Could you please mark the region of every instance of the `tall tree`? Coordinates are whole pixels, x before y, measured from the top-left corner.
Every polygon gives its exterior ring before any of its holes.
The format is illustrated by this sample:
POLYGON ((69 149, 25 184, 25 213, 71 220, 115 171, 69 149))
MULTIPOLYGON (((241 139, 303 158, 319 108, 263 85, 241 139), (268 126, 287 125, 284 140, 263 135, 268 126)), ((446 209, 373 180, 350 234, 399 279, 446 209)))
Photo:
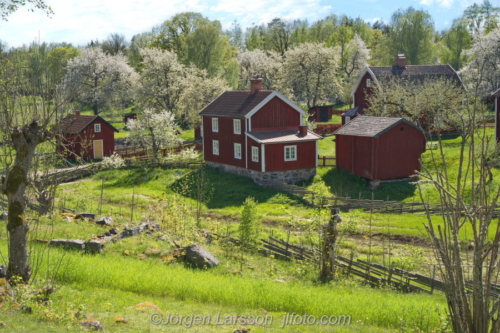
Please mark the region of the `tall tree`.
POLYGON ((467 28, 467 22, 463 19, 458 19, 454 21, 452 26, 445 34, 442 41, 446 47, 445 53, 441 55, 441 59, 443 63, 450 64, 455 70, 459 70, 467 63, 467 58, 464 51, 470 49, 472 45, 472 36, 469 32, 467 28))
POLYGON ((287 52, 285 56, 284 71, 286 76, 284 81, 293 93, 295 101, 305 101, 309 108, 332 97, 336 97, 340 95, 340 85, 337 73, 338 69, 338 53, 332 48, 325 47, 324 44, 320 44, 304 43, 287 52))
POLYGON ((34 11, 34 9, 38 9, 43 11, 49 16, 53 13, 52 8, 46 4, 45 0, 0 0, 0 14, 3 20, 8 20, 8 16, 17 10, 22 6, 30 5, 29 11, 34 11))
POLYGON ((264 79, 263 82, 263 88, 267 90, 274 90, 283 91, 283 60, 280 55, 272 51, 265 52, 261 50, 257 49, 256 50, 243 52, 237 55, 240 66, 240 77, 237 89, 248 90, 249 80, 252 76, 257 75, 264 79))
POLYGON ((421 10, 415 10, 412 6, 404 10, 399 10, 393 14, 390 26, 389 41, 391 57, 401 53, 405 54, 408 64, 415 65, 431 63, 433 58, 433 49, 434 23, 429 13, 421 10))
POLYGON ((269 49, 274 51, 278 53, 283 56, 290 47, 291 46, 292 24, 289 22, 284 21, 280 18, 275 18, 268 24, 267 41, 266 41, 269 46, 269 49))
POLYGON ((115 33, 111 33, 108 37, 103 43, 102 41, 101 47, 106 54, 113 55, 118 55, 116 54, 121 53, 125 54, 126 53, 127 45, 128 44, 123 34, 115 33))
POLYGON ((475 36, 482 33, 487 33, 498 27, 500 23, 499 20, 500 11, 500 7, 494 7, 489 0, 484 0, 482 4, 475 3, 468 7, 464 12, 464 17, 468 23, 468 27, 471 34, 475 36))
POLYGON ((93 111, 95 115, 108 110, 114 105, 121 105, 131 100, 137 79, 137 75, 131 66, 129 66, 124 55, 120 53, 113 56, 105 54, 100 47, 90 47, 83 50, 82 55, 68 61, 67 72, 63 81, 63 85, 68 87, 79 86, 79 91, 72 97, 79 102, 92 106, 93 111))

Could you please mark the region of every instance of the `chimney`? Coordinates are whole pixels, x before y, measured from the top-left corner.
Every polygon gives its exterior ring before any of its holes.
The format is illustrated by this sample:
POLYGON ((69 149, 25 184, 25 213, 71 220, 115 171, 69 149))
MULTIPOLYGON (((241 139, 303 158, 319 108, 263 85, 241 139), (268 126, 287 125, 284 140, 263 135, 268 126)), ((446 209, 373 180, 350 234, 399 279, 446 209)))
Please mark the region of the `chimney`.
POLYGON ((308 126, 306 125, 299 125, 299 135, 304 135, 304 136, 308 134, 308 126))
POLYGON ((259 75, 255 75, 250 78, 251 87, 250 92, 252 94, 257 92, 260 90, 262 90, 262 85, 263 79, 258 76, 259 75))
POLYGON ((398 54, 395 58, 395 66, 399 67, 400 68, 405 68, 406 66, 406 58, 404 54, 398 54))
POLYGON ((79 117, 81 115, 81 111, 80 110, 76 110, 75 115, 77 117, 79 117))

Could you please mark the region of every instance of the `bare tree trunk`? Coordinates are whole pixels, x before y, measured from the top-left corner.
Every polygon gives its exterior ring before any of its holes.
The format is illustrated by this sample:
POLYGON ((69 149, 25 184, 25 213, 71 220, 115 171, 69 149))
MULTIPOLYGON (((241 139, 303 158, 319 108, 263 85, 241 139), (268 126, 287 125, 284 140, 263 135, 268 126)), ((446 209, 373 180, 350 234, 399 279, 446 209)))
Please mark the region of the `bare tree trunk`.
POLYGON ((330 220, 328 224, 324 226, 323 235, 322 262, 322 268, 320 276, 322 280, 327 281, 332 280, 335 276, 335 256, 336 246, 338 234, 337 224, 341 222, 341 219, 336 208, 331 208, 331 216, 330 220))
POLYGON ((9 233, 9 254, 8 277, 9 279, 15 276, 20 276, 25 282, 29 281, 31 273, 31 268, 29 264, 28 239, 29 224, 25 217, 25 213, 27 202, 25 194, 28 183, 28 173, 35 150, 38 144, 49 139, 52 134, 41 127, 37 121, 33 121, 32 123, 21 128, 17 127, 12 130, 11 135, 12 144, 16 152, 15 162, 8 172, 4 186, 3 193, 7 195, 8 199, 8 220, 7 229, 9 233))

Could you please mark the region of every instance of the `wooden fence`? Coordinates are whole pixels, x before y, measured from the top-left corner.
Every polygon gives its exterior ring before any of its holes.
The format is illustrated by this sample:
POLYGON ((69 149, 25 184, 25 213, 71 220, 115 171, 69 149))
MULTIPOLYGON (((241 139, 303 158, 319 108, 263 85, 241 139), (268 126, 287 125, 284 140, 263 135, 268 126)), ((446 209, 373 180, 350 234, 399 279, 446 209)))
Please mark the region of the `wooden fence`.
MULTIPOLYGON (((123 146, 125 147, 120 147, 115 150, 115 153, 119 155, 123 158, 131 158, 135 157, 138 158, 145 157, 152 154, 152 151, 141 147, 135 147, 123 146)), ((194 144, 182 145, 173 147, 165 148, 159 150, 159 156, 166 156, 172 153, 177 153, 184 149, 187 149, 192 147, 197 151, 202 151, 202 143, 196 143, 194 144)))
POLYGON ((332 156, 319 156, 318 154, 318 167, 332 167, 336 166, 336 157, 332 156))

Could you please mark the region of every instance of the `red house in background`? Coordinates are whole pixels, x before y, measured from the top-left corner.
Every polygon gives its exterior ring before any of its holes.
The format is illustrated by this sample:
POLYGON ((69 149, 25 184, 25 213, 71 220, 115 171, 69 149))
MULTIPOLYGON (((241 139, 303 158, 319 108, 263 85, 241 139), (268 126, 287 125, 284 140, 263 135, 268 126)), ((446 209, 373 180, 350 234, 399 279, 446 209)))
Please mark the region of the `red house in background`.
POLYGON ((256 182, 264 185, 270 182, 296 182, 300 180, 307 179, 316 173, 317 159, 317 141, 322 137, 310 131, 302 123, 304 111, 278 92, 262 90, 262 78, 252 77, 250 91, 226 91, 200 112, 202 120, 204 158, 208 165, 227 171, 250 177, 256 182))
POLYGON ((415 125, 403 118, 359 116, 335 132, 336 138, 336 160, 337 168, 346 170, 352 174, 372 180, 372 184, 376 185, 381 180, 404 178, 414 174, 416 170, 420 170, 420 158, 425 149, 426 142, 424 133, 415 125))
POLYGON ((492 93, 493 99, 494 97, 495 117, 495 132, 496 142, 499 143, 500 141, 500 128, 499 124, 500 108, 500 104, 499 100, 500 96, 500 89, 499 89, 492 93))
POLYGON ((92 115, 81 115, 79 110, 75 112, 77 113, 68 115, 61 121, 60 128, 59 152, 64 155, 66 159, 74 159, 78 158, 89 159, 101 159, 106 156, 111 156, 114 151, 114 133, 119 131, 116 128, 99 116, 92 115))
POLYGON ((373 66, 365 68, 358 77, 351 94, 353 98, 353 108, 342 115, 342 124, 346 124, 355 117, 360 114, 364 114, 364 110, 368 108, 368 96, 373 93, 374 89, 383 89, 384 83, 393 78, 408 80, 416 83, 420 83, 427 79, 445 79, 459 86, 464 86, 456 71, 449 65, 406 65, 406 58, 404 54, 400 54, 395 57, 395 62, 393 66, 373 66))

